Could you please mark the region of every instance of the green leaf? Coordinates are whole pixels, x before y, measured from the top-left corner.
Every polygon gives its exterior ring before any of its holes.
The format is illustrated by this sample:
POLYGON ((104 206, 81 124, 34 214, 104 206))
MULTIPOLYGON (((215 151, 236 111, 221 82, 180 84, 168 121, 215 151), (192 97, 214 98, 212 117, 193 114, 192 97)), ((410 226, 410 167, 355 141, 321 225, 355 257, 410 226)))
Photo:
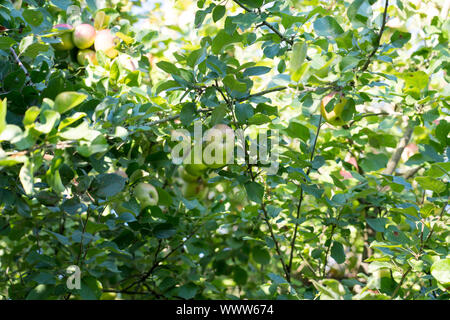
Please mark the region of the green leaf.
POLYGON ((25 162, 20 170, 19 177, 22 185, 25 192, 25 193, 29 195, 33 193, 34 181, 33 170, 33 166, 32 162, 25 162))
POLYGON ((180 119, 183 126, 188 127, 196 117, 197 114, 196 110, 196 106, 193 102, 189 102, 184 104, 180 113, 180 119))
POLYGON ((248 273, 242 268, 238 266, 235 266, 233 269, 233 280, 239 285, 244 285, 247 283, 248 277, 248 273))
POLYGON ((122 191, 125 185, 126 179, 116 174, 112 173, 104 173, 106 174, 101 174, 95 177, 91 187, 92 187, 93 191, 98 197, 102 198, 106 198, 111 197, 122 191))
POLYGON ((289 70, 292 81, 297 82, 300 80, 303 74, 303 69, 302 67, 306 57, 307 51, 307 45, 305 41, 300 41, 302 42, 297 42, 293 45, 292 52, 290 58, 290 68, 289 70))
POLYGON ((223 82, 225 85, 226 86, 233 91, 244 92, 246 91, 247 87, 248 86, 244 83, 239 81, 232 75, 227 75, 223 80, 223 82))
POLYGON ((155 94, 156 96, 163 91, 170 91, 177 90, 185 88, 184 87, 180 85, 177 81, 173 80, 167 80, 169 81, 162 82, 157 88, 155 94))
POLYGON ((53 232, 49 230, 44 230, 54 236, 60 243, 67 246, 71 244, 71 243, 68 237, 62 235, 58 233, 53 232))
POLYGON ((333 244, 331 248, 331 255, 334 260, 339 264, 341 264, 345 262, 345 252, 343 246, 340 242, 334 241, 333 240, 333 244))
POLYGON ((88 278, 83 278, 81 282, 81 287, 79 291, 80 297, 84 300, 99 300, 102 293, 102 286, 100 282, 96 279, 93 277, 86 277, 88 278))
POLYGON ((360 60, 358 58, 351 56, 345 56, 341 61, 339 65, 342 72, 344 72, 354 68, 357 66, 360 60))
POLYGON ((39 284, 39 285, 32 289, 28 294, 26 298, 26 300, 44 300, 51 296, 53 292, 53 287, 48 285, 43 284, 39 284))
POLYGON ((446 184, 443 182, 437 179, 430 177, 416 177, 415 179, 423 189, 433 191, 439 194, 439 193, 443 193, 447 188, 446 184))
POLYGON ((51 274, 47 272, 40 272, 40 273, 36 275, 33 277, 33 281, 34 281, 40 284, 55 284, 55 275, 51 274))
POLYGON ((249 200, 261 204, 264 194, 264 188, 261 184, 252 181, 245 184, 244 185, 245 189, 246 189, 249 200))
POLYGON ((440 283, 447 287, 448 286, 450 285, 450 258, 446 258, 446 259, 439 260, 433 263, 431 267, 431 273, 434 278, 440 283))
POLYGON ((404 78, 405 82, 403 90, 405 94, 410 94, 414 99, 419 99, 421 91, 428 87, 429 77, 424 71, 417 71, 415 72, 408 72, 400 74, 399 73, 399 77, 404 78))
POLYGON ((177 67, 173 64, 169 62, 165 61, 161 61, 156 64, 158 68, 170 74, 179 75, 179 68, 177 67))
MULTIPOLYGON (((30 125, 34 123, 39 114, 41 110, 41 109, 35 106, 32 106, 26 110, 23 121, 23 123, 25 127, 30 125)), ((1 129, 0 131, 1 133, 1 129)))
POLYGON ((271 121, 270 117, 266 115, 261 113, 258 113, 254 115, 249 119, 248 120, 248 124, 251 125, 260 125, 271 122, 271 121))
POLYGON ((222 18, 225 14, 226 13, 226 9, 225 6, 221 5, 217 5, 213 10, 212 15, 214 23, 215 22, 216 22, 222 18))
POLYGON ((386 167, 387 164, 389 159, 388 158, 385 154, 378 154, 368 153, 364 159, 363 158, 360 165, 364 170, 365 171, 376 171, 386 167))
POLYGON ((30 45, 23 51, 22 56, 28 57, 32 59, 36 58, 39 54, 39 53, 48 51, 49 47, 47 44, 39 43, 34 43, 30 45))
POLYGON ((61 115, 57 112, 53 110, 45 109, 41 114, 41 122, 36 124, 34 128, 36 130, 40 132, 41 133, 48 134, 54 127, 59 120, 61 115))
POLYGON ((345 290, 343 286, 337 280, 333 279, 325 279, 318 282, 314 280, 311 280, 314 286, 320 293, 320 299, 323 300, 343 300, 343 297, 345 293, 345 290))
POLYGON ((347 15, 352 24, 357 28, 360 27, 364 27, 366 26, 369 19, 372 15, 372 10, 371 6, 368 2, 367 0, 354 0, 350 6, 347 11, 347 15))
POLYGON ((0 50, 9 50, 9 48, 13 46, 16 42, 15 40, 9 37, 5 36, 1 36, 0 39, 0 50))
POLYGON ((366 220, 369 226, 373 229, 378 232, 385 232, 386 218, 372 218, 374 219, 367 218, 366 220))
POLYGON ((243 73, 244 77, 255 76, 262 75, 267 73, 271 71, 272 69, 268 67, 262 66, 256 66, 254 67, 250 67, 246 69, 245 69, 243 73))
POLYGON ((54 108, 61 114, 62 114, 68 111, 82 103, 87 97, 87 95, 76 92, 70 91, 66 91, 68 92, 63 92, 57 95, 54 102, 54 108))
POLYGON ((228 45, 242 40, 242 36, 241 36, 236 32, 235 31, 232 35, 228 34, 225 30, 220 30, 214 38, 212 42, 211 49, 213 53, 217 55, 221 53, 223 48, 228 45))
POLYGON ((319 18, 315 20, 313 25, 316 32, 319 36, 335 38, 344 33, 344 31, 333 17, 329 16, 324 16, 326 17, 319 18))
POLYGON ((33 26, 38 26, 43 22, 44 18, 42 13, 38 10, 26 9, 22 14, 26 22, 33 26))
POLYGON ((197 286, 196 285, 192 283, 188 283, 178 288, 178 296, 186 300, 194 298, 198 290, 197 286))
POLYGON ((309 129, 305 126, 296 121, 291 121, 289 124, 288 129, 287 127, 286 132, 290 137, 294 138, 298 138, 304 141, 308 141, 310 137, 310 133, 309 129))
POLYGON ((162 224, 158 224, 153 230, 153 232, 158 239, 164 239, 169 238, 176 234, 176 230, 173 226, 172 224, 168 223, 160 223, 162 224))
POLYGON ((268 251, 268 250, 259 247, 255 247, 252 251, 252 255, 254 260, 258 263, 264 265, 266 265, 270 263, 270 255, 268 251))
POLYGON ((235 105, 235 109, 236 117, 239 123, 245 124, 247 120, 251 118, 254 114, 254 110, 252 106, 250 104, 246 103, 239 103, 235 105))
POLYGON ((263 5, 264 1, 265 0, 241 0, 242 3, 247 6, 255 9, 258 8, 259 8, 263 5))

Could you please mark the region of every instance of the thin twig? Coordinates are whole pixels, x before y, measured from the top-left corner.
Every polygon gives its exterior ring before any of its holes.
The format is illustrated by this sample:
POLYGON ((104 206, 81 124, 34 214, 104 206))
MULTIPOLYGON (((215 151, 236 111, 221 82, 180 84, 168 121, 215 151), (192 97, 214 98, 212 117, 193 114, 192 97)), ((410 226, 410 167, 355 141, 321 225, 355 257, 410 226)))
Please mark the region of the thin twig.
MULTIPOLYGON (((148 126, 152 126, 163 123, 175 120, 179 118, 180 116, 180 114, 176 114, 178 115, 169 116, 169 117, 157 120, 147 123, 145 124, 148 126)), ((212 109, 206 108, 204 109, 198 109, 197 112, 200 113, 208 112, 212 111, 212 109)))
POLYGON ((363 66, 360 71, 362 73, 366 71, 369 66, 371 62, 371 60, 376 53, 379 47, 380 47, 380 43, 383 32, 384 32, 387 18, 387 12, 389 0, 386 0, 384 9, 382 25, 378 35, 375 47, 369 55, 368 58, 363 66))
MULTIPOLYGON (((295 243, 297 235, 299 225, 298 220, 300 216, 301 208, 304 196, 303 189, 301 187, 300 192, 299 200, 297 208, 296 219, 294 233, 292 237, 291 244, 291 249, 289 261, 288 266, 288 270, 289 274, 291 274, 293 258, 293 254, 295 247, 295 243)), ((313 145, 310 158, 310 162, 312 162, 313 161, 318 137, 320 133, 320 129, 322 124, 322 115, 320 114, 318 127, 317 128, 316 134, 313 145)), ((311 165, 307 170, 306 175, 309 176, 311 169, 311 165)))
POLYGON ((262 96, 269 93, 286 90, 288 88, 284 86, 280 87, 278 87, 265 90, 257 93, 251 94, 247 96, 240 98, 236 99, 236 101, 241 102, 248 100, 254 97, 262 96))
POLYGON ((31 79, 30 75, 28 71, 23 64, 19 58, 15 51, 11 46, 10 49, 10 50, 12 54, 13 55, 15 60, 19 66, 24 72, 29 79, 30 77, 30 82, 31 84, 31 79))
POLYGON ((134 282, 122 290, 126 290, 125 291, 130 289, 137 284, 141 283, 147 280, 156 268, 164 261, 180 248, 197 232, 200 227, 201 226, 197 226, 186 238, 186 239, 179 244, 163 257, 161 259, 157 259, 157 255, 159 254, 161 247, 161 242, 159 242, 158 247, 155 253, 155 259, 153 264, 149 270, 138 280, 134 282))
MULTIPOLYGON (((261 27, 263 25, 267 27, 275 33, 281 40, 286 42, 292 46, 294 42, 293 40, 286 37, 278 30, 273 26, 265 20, 264 20, 260 23, 261 27)), ((238 0, 233 0, 236 4, 246 11, 249 12, 255 12, 243 4, 238 0)))

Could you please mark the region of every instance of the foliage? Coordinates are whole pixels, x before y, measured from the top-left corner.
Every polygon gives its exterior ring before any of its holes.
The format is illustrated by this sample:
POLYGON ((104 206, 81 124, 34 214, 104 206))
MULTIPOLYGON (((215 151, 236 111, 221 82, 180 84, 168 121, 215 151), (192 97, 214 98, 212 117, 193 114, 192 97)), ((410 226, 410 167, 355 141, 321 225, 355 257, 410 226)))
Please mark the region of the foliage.
MULTIPOLYGON (((449 23, 445 1, 354 0, 312 1, 229 0, 167 1, 154 4, 144 22, 129 10, 133 4, 139 8, 141 1, 117 0, 98 1, 59 0, 0 1, 0 293, 4 299, 101 299, 111 298, 142 299, 448 299, 449 273, 448 241, 449 155, 449 23), (170 152, 177 142, 170 139, 173 129, 188 129, 192 134, 195 121, 200 121, 205 129, 220 123, 254 132, 262 128, 280 131, 279 172, 266 174, 263 163, 230 164, 193 178, 204 191, 197 197, 185 199, 179 164, 173 163, 170 152), (56 52, 52 45, 59 42, 56 24, 75 24, 88 23, 99 29, 110 28, 118 39, 118 57, 111 59, 102 51, 96 51, 96 63, 79 66, 76 49, 56 52), (347 99, 342 112, 343 125, 332 125, 323 121, 319 107, 324 96, 340 91, 347 99), (158 192, 158 206, 141 206, 133 190, 141 182, 152 184, 158 192), (82 268, 81 289, 68 290, 66 269, 72 264, 82 268)), ((324 108, 330 113, 337 100, 333 98, 324 108)))

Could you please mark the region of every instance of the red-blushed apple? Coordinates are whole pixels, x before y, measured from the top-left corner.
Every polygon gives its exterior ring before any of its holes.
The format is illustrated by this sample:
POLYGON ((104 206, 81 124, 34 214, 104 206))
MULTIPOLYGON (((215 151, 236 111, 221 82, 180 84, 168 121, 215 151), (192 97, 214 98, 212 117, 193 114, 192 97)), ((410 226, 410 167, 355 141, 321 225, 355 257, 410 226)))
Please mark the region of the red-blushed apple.
POLYGON ((58 51, 65 51, 70 50, 74 48, 74 44, 72 38, 73 28, 71 25, 67 24, 58 24, 53 27, 63 32, 59 35, 59 37, 61 41, 62 42, 53 44, 53 47, 58 51))
POLYGON ((76 47, 80 49, 86 49, 92 46, 94 43, 96 36, 96 31, 94 27, 88 24, 81 24, 77 26, 76 26, 73 33, 73 41, 76 47))
POLYGON ((85 66, 89 64, 97 65, 98 64, 95 51, 94 51, 90 49, 82 49, 84 50, 80 50, 77 55, 77 60, 80 65, 85 66))
POLYGON ((342 93, 334 92, 323 98, 320 105, 320 109, 322 116, 326 122, 330 123, 334 126, 340 126, 345 124, 345 122, 342 118, 342 113, 346 104, 348 100, 347 100, 342 93), (338 100, 331 111, 327 113, 326 106, 336 95, 338 95, 338 100))
POLYGON ((118 51, 114 48, 117 44, 118 38, 114 36, 110 29, 105 29, 97 32, 94 45, 96 51, 103 51, 108 57, 112 59, 116 57, 118 55, 118 51))

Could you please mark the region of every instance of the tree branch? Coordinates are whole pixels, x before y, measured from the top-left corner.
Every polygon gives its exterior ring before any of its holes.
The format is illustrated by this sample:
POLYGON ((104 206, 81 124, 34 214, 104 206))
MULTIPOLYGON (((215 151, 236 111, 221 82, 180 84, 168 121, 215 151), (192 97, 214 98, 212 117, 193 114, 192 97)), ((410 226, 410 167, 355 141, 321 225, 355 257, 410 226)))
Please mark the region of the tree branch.
POLYGON ((31 80, 30 74, 21 61, 12 47, 10 47, 10 50, 15 60, 19 66, 24 72, 29 79, 30 83, 32 83, 31 80))
POLYGON ((401 156, 406 146, 409 142, 411 138, 414 128, 409 122, 403 136, 400 140, 397 145, 397 147, 389 160, 387 165, 386 168, 383 173, 387 175, 392 175, 392 174, 395 170, 401 158, 401 156))
POLYGON ((371 62, 371 60, 377 51, 380 46, 380 44, 381 38, 385 28, 387 17, 387 12, 389 0, 386 0, 384 10, 382 23, 380 31, 378 35, 376 44, 374 48, 371 53, 370 53, 366 62, 363 66, 360 71, 362 73, 367 70, 371 62))
MULTIPOLYGON (((303 188, 301 188, 300 191, 300 195, 298 204, 297 209, 295 226, 294 233, 292 237, 291 244, 290 259, 289 257, 288 270, 289 274, 291 274, 292 268, 293 257, 293 253, 295 248, 295 243, 297 235, 299 225, 298 220, 300 216, 301 208, 304 196, 303 192, 303 188)), ((310 162, 312 162, 314 157, 317 142, 322 122, 322 115, 320 114, 318 127, 317 128, 316 134, 312 149, 310 158, 310 162)), ((307 170, 306 175, 309 176, 311 169, 311 165, 307 170)))
MULTIPOLYGON (((265 20, 263 20, 259 26, 261 26, 263 25, 267 27, 275 33, 281 40, 286 42, 292 46, 294 42, 292 39, 289 39, 282 34, 282 33, 269 23, 265 20)), ((238 0, 233 0, 236 4, 246 11, 249 12, 255 12, 243 4, 238 0)))
POLYGON ((251 94, 247 96, 240 98, 236 99, 236 101, 241 102, 248 100, 254 97, 262 96, 269 93, 280 91, 287 89, 286 85, 281 87, 277 87, 265 90, 257 93, 251 94))
MULTIPOLYGON (((163 123, 175 120, 179 118, 180 116, 180 114, 178 114, 176 115, 170 116, 166 118, 161 119, 150 122, 145 125, 149 126, 152 126, 163 123)), ((209 112, 212 110, 208 108, 204 109, 200 109, 196 111, 199 113, 209 112)))
POLYGON ((137 284, 138 284, 147 280, 153 272, 160 264, 161 263, 167 259, 175 252, 180 248, 197 232, 200 227, 201 226, 197 226, 186 238, 186 239, 179 244, 163 257, 161 259, 157 259, 157 257, 160 251, 161 247, 161 241, 159 241, 158 246, 155 252, 155 259, 153 264, 151 267, 142 277, 123 289, 125 291, 129 290, 130 289, 137 284))

